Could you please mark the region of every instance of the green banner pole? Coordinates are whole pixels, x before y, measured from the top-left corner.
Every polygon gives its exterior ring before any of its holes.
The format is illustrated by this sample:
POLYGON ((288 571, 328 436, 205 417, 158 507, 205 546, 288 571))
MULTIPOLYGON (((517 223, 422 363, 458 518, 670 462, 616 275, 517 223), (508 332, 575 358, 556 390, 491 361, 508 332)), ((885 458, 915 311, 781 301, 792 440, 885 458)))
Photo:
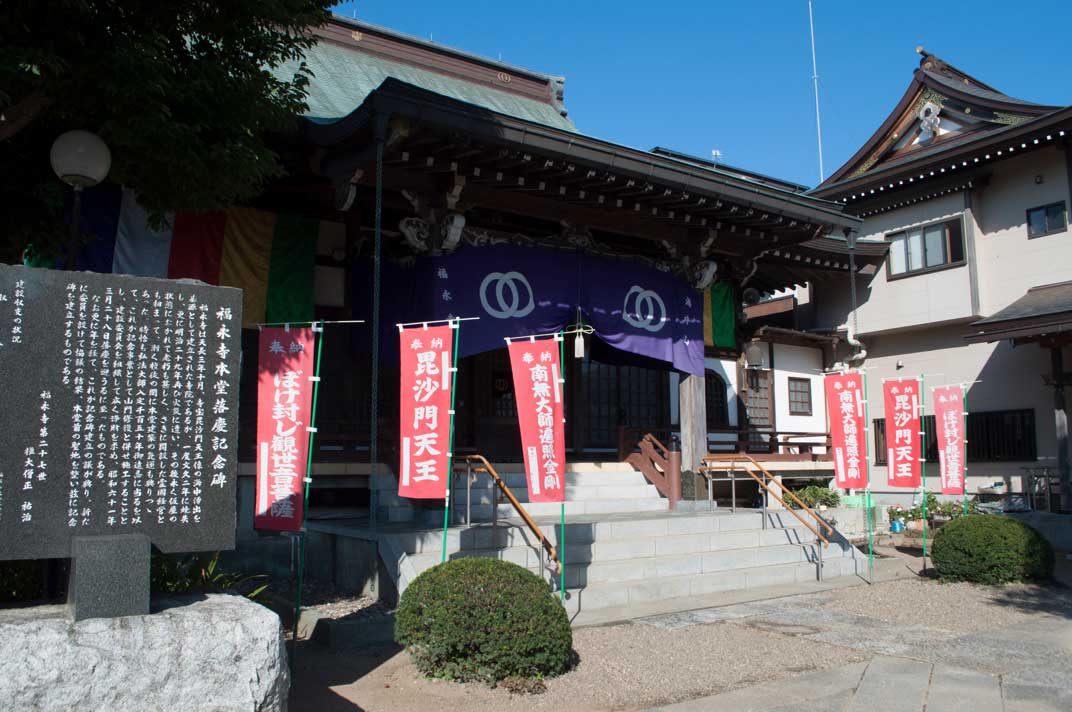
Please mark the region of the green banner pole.
POLYGON ((927 502, 926 457, 927 442, 926 437, 925 414, 925 377, 922 373, 919 378, 920 388, 920 413, 919 417, 921 445, 921 468, 923 529, 923 572, 926 571, 927 563, 928 533, 927 502))
POLYGON ((452 367, 451 382, 451 404, 449 413, 450 425, 448 461, 442 544, 441 563, 446 562, 447 550, 447 540, 451 499, 453 461, 455 408, 456 398, 457 363, 460 326, 460 321, 455 320, 449 323, 454 330, 453 349, 451 360, 452 367))
POLYGON ((310 422, 308 429, 308 446, 306 475, 304 481, 304 492, 301 527, 299 533, 298 569, 293 630, 291 663, 292 668, 297 658, 297 642, 298 628, 302 606, 306 543, 305 523, 307 515, 312 477, 312 468, 316 427, 316 419, 322 350, 324 335, 324 323, 321 319, 318 329, 316 324, 313 325, 314 336, 318 333, 314 372, 310 422))
MULTIPOLYGON (((566 535, 565 524, 565 509, 564 504, 567 476, 565 463, 563 463, 563 501, 560 506, 560 534, 558 542, 558 548, 560 575, 560 600, 565 601, 565 539, 566 535)), ((565 410, 565 380, 564 333, 560 332, 559 336, 560 352, 560 375, 561 383, 555 385, 560 385, 563 405, 563 414, 565 410)), ((566 419, 563 415, 563 425, 566 419)))
POLYGON ((968 416, 967 407, 967 386, 962 385, 963 434, 964 442, 964 448, 962 468, 962 481, 963 503, 962 514, 968 515, 968 502, 966 484, 967 486, 967 443, 967 420, 968 416))
POLYGON ((873 530, 873 513, 871 493, 871 425, 869 417, 869 401, 866 370, 861 369, 863 390, 865 426, 865 450, 867 481, 866 499, 867 505, 869 572, 869 583, 873 581, 874 557, 873 530))

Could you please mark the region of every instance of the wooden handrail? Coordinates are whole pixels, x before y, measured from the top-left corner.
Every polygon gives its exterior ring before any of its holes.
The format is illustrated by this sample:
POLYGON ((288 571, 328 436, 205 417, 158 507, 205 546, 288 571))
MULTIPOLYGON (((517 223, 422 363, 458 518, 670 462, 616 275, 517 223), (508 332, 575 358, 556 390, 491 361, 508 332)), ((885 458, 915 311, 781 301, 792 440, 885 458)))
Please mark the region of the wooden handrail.
POLYGON ((632 447, 625 448, 625 435, 620 428, 619 437, 621 461, 629 464, 636 470, 642 473, 649 482, 654 485, 661 495, 667 498, 670 509, 675 509, 681 497, 681 465, 680 452, 669 449, 651 433, 647 433, 634 445, 640 452, 632 452, 632 447))
POLYGON ((746 454, 738 455, 707 455, 701 459, 701 473, 707 474, 713 472, 741 471, 749 475, 768 493, 772 496, 818 538, 827 546, 831 542, 818 530, 810 524, 794 509, 788 506, 785 501, 765 482, 768 480, 776 485, 814 519, 831 536, 834 532, 833 527, 824 520, 779 481, 771 473, 752 457, 746 454), (748 460, 757 469, 764 474, 760 478, 756 473, 747 467, 737 466, 737 460, 748 460), (724 463, 728 463, 729 467, 717 467, 724 463))
POLYGON ((512 492, 505 482, 485 457, 479 454, 463 456, 464 461, 468 463, 478 462, 481 466, 472 471, 487 473, 517 512, 531 532, 537 537, 550 559, 555 562, 556 566, 560 566, 560 559, 557 551, 512 492))

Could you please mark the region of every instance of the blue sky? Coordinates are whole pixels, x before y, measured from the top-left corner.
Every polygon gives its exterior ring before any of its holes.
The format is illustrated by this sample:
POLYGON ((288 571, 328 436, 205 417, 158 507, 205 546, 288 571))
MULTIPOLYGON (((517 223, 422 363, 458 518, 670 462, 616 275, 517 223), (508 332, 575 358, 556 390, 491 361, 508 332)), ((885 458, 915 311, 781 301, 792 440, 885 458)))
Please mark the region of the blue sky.
MULTIPOLYGON (((806 0, 752 0, 748 2, 665 0, 658 2, 591 0, 522 2, 474 0, 365 0, 340 4, 335 11, 422 38, 542 72, 566 76, 566 104, 574 123, 586 134, 645 150, 660 145, 706 157, 715 149, 722 150, 722 161, 811 186, 819 182, 806 0)), ((917 45, 1010 95, 1045 104, 1072 105, 1072 43, 1065 38, 1072 23, 1072 2, 1057 0, 992 1, 889 4, 858 0, 814 0, 825 165, 827 176, 849 158, 879 125, 900 98, 918 64, 917 45)))

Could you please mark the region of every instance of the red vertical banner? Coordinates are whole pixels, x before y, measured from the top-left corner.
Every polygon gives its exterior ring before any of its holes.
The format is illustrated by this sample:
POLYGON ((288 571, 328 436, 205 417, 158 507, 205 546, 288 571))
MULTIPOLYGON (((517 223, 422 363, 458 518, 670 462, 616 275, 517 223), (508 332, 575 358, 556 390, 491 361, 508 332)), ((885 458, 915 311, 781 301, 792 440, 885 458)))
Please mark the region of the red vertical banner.
POLYGON ((453 327, 447 325, 404 327, 400 331, 401 376, 400 395, 400 460, 399 496, 420 499, 445 499, 450 458, 451 396, 453 384, 453 327))
POLYGON ((964 426, 965 419, 963 387, 958 385, 936 388, 932 390, 941 478, 942 494, 964 495, 965 490, 965 456, 966 452, 964 426))
POLYGON ((303 491, 307 470, 312 391, 314 334, 311 328, 265 328, 260 331, 258 354, 258 385, 255 528, 276 531, 299 531, 302 527, 304 502, 303 491))
POLYGON ((888 484, 893 487, 918 488, 921 484, 921 459, 920 384, 917 379, 900 381, 890 380, 883 382, 883 395, 885 414, 885 425, 888 484))
POLYGON ((551 337, 538 340, 513 340, 508 343, 528 489, 529 502, 565 502, 565 464, 563 382, 561 370, 559 342, 551 337))
POLYGON ((860 373, 826 374, 824 381, 837 486, 846 489, 862 489, 867 487, 867 449, 864 412, 864 397, 860 373))

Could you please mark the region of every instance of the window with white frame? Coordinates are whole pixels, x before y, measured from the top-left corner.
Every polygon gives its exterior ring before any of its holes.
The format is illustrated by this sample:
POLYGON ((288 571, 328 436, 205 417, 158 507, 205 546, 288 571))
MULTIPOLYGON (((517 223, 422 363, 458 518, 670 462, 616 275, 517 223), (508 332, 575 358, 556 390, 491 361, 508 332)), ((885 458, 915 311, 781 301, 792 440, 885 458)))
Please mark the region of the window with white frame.
POLYGON ((890 245, 887 263, 889 277, 898 277, 941 269, 965 263, 962 226, 960 218, 955 219, 912 228, 885 236, 890 245))

